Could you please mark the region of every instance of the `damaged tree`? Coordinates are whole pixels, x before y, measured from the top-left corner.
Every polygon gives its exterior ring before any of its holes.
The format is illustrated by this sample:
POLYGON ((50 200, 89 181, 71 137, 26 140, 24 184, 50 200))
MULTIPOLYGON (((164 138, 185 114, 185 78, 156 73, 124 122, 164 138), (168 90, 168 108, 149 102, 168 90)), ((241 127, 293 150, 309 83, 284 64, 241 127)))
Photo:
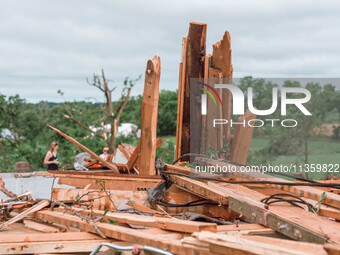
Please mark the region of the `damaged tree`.
POLYGON ((86 79, 88 84, 97 88, 103 93, 105 97, 105 101, 102 105, 97 111, 87 112, 80 112, 75 109, 69 107, 65 101, 63 104, 67 114, 64 114, 64 117, 71 120, 80 126, 84 129, 90 132, 99 138, 104 139, 110 150, 110 151, 114 151, 116 147, 116 141, 117 131, 120 119, 126 105, 130 97, 130 93, 132 88, 141 77, 140 75, 137 79, 131 80, 128 77, 124 80, 122 93, 118 104, 114 107, 112 100, 112 93, 116 90, 117 86, 112 88, 109 87, 109 81, 106 77, 103 69, 100 75, 94 73, 93 80, 86 79), (76 112, 80 115, 92 114, 99 113, 100 115, 98 122, 102 128, 102 131, 92 129, 79 120, 80 119, 73 114, 76 112), (105 123, 110 124, 109 130, 105 130, 104 127, 105 123))

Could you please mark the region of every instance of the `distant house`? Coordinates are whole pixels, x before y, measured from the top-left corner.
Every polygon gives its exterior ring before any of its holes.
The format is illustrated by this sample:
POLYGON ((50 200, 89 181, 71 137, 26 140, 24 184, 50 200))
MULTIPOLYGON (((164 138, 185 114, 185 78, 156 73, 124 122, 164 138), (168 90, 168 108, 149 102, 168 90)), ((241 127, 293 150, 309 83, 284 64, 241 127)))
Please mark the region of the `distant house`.
MULTIPOLYGON (((131 136, 135 137, 140 138, 140 131, 136 125, 131 123, 123 123, 118 126, 117 135, 117 137, 122 136, 126 137, 131 136)), ((107 124, 102 127, 89 126, 90 129, 95 132, 102 131, 109 133, 111 129, 111 124, 107 124)), ((93 137, 93 134, 92 135, 93 137)))
POLYGON ((13 134, 10 130, 6 128, 7 129, 2 129, 1 132, 1 137, 5 139, 11 140, 15 139, 14 135, 13 134))

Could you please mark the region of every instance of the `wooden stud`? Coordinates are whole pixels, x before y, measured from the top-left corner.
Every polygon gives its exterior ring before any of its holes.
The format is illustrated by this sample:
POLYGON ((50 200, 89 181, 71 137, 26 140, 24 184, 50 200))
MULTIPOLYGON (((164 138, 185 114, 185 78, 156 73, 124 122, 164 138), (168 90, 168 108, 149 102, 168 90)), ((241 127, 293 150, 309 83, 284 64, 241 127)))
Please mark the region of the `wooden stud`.
POLYGON ((153 59, 148 61, 146 70, 145 75, 145 81, 143 97, 142 108, 141 126, 141 130, 140 151, 141 149, 139 165, 140 174, 147 175, 155 175, 155 162, 156 150, 157 128, 158 109, 159 93, 159 84, 161 67, 160 58, 156 56, 153 59))
POLYGON ((43 200, 41 201, 32 207, 26 210, 0 225, 0 229, 4 229, 10 225, 22 219, 27 216, 28 216, 37 211, 40 210, 45 207, 49 205, 49 201, 47 200, 43 200))
POLYGON ((116 166, 113 164, 109 162, 107 162, 101 158, 96 154, 88 148, 77 141, 73 138, 65 134, 59 130, 49 125, 48 125, 49 127, 57 132, 71 142, 77 146, 84 151, 90 154, 92 158, 96 159, 97 160, 101 163, 101 165, 105 166, 112 170, 114 172, 118 174, 119 174, 119 172, 116 166))

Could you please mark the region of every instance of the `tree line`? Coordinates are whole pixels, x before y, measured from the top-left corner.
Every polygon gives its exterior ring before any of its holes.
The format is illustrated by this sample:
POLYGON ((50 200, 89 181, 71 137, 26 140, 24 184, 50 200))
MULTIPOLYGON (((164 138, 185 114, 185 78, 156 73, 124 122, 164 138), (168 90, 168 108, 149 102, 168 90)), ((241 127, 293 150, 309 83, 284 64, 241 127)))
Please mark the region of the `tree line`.
MULTIPOLYGON (((75 155, 83 151, 60 136, 54 131, 48 128, 47 123, 66 133, 97 153, 101 153, 102 147, 107 145, 106 141, 93 135, 87 130, 83 128, 70 118, 64 118, 68 113, 63 105, 66 103, 69 111, 83 124, 88 127, 91 125, 100 126, 99 118, 103 115, 99 110, 104 106, 99 103, 95 103, 80 101, 57 103, 43 101, 35 104, 31 103, 27 103, 25 99, 21 98, 17 95, 13 96, 7 96, 0 93, 0 171, 13 171, 15 162, 20 161, 28 161, 32 170, 44 169, 43 160, 51 142, 56 140, 59 144, 59 157, 66 168, 72 168, 75 155)), ((177 104, 177 91, 160 91, 159 117, 158 115, 158 136, 175 136, 176 128, 177 104)), ((120 123, 132 123, 136 125, 140 128, 141 118, 142 95, 130 97, 126 104, 125 108, 120 117, 120 123)), ((127 142, 131 142, 131 138, 119 137, 116 143, 127 142)), ((121 104, 121 101, 111 103, 114 110, 120 109, 116 106, 121 104)))
MULTIPOLYGON (((43 101, 35 104, 29 103, 18 95, 10 96, 0 95, 0 171, 13 171, 15 162, 20 161, 29 161, 32 170, 44 169, 42 162, 51 142, 56 141, 60 144, 59 157, 66 168, 72 168, 75 155, 81 152, 79 148, 61 137, 47 126, 48 123, 75 138, 81 143, 99 154, 103 146, 107 145, 108 139, 98 139, 106 136, 100 132, 94 134, 85 128, 92 125, 99 126, 110 123, 119 116, 119 123, 132 123, 140 127, 141 119, 142 95, 128 97, 135 80, 126 79, 124 83, 125 92, 120 100, 113 102, 94 103, 83 101, 56 103, 43 101), (119 113, 123 101, 124 109, 119 113), (109 108, 109 115, 104 119, 106 113, 109 108)), ((340 91, 331 84, 321 85, 317 83, 307 83, 302 86, 306 88, 312 93, 311 100, 305 104, 306 108, 312 112, 312 116, 305 116, 293 106, 288 105, 286 119, 298 119, 299 125, 295 128, 286 128, 279 126, 272 128, 268 125, 254 129, 254 136, 262 136, 269 137, 269 145, 264 149, 254 154, 250 153, 248 161, 252 163, 269 161, 271 156, 299 154, 304 155, 304 161, 308 163, 308 142, 314 134, 316 128, 325 123, 340 123, 340 91)), ((177 91, 161 90, 159 96, 159 102, 157 136, 174 136, 176 132, 177 108, 177 91)), ((279 86, 275 82, 262 79, 255 79, 251 77, 245 77, 237 84, 246 95, 248 86, 253 88, 253 105, 258 109, 269 109, 272 104, 272 88, 279 86)), ((174 141, 169 141, 157 151, 169 164, 173 158, 174 141)), ((257 120, 267 118, 278 119, 282 118, 280 111, 280 104, 277 110, 271 116, 257 116, 257 120)), ((300 82, 286 80, 282 86, 291 87, 301 87, 300 82)), ((93 85, 105 84, 105 78, 103 73, 102 77, 94 76, 93 85)), ((119 137, 115 144, 122 142, 136 143, 136 139, 119 137)), ((335 128, 333 138, 339 139, 339 128, 335 128)), ((235 122, 239 116, 233 116, 235 122)), ((105 86, 100 87, 105 90, 105 86)))

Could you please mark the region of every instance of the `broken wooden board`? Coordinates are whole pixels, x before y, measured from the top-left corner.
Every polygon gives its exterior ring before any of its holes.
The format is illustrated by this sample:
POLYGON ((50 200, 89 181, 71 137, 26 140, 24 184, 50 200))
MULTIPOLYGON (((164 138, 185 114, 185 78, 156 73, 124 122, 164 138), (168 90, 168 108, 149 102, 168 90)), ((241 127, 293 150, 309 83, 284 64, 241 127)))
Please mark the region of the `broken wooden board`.
MULTIPOLYGON (((318 213, 318 215, 332 218, 336 220, 340 220, 340 210, 336 208, 327 205, 321 204, 318 213)), ((276 188, 272 188, 262 187, 265 185, 261 184, 262 185, 257 184, 253 184, 251 185, 244 185, 247 187, 253 190, 266 195, 269 196, 277 193, 281 193, 283 191, 281 190, 276 188)), ((304 198, 304 200, 314 206, 315 211, 316 209, 319 201, 313 200, 308 198, 304 198)), ((293 194, 293 193, 285 191, 289 194, 293 194)))
POLYGON ((248 153, 250 146, 251 141, 254 127, 248 125, 248 121, 254 119, 256 119, 256 115, 250 112, 249 108, 245 113, 245 114, 239 117, 237 121, 239 123, 244 123, 244 125, 240 124, 236 126, 234 133, 233 138, 231 141, 231 151, 230 160, 237 163, 246 164, 248 153))
MULTIPOLYGON (((263 174, 259 172, 249 172, 240 170, 240 166, 232 164, 217 160, 205 158, 200 158, 197 162, 198 165, 205 165, 214 166, 218 165, 221 167, 227 167, 225 168, 235 167, 236 171, 232 172, 226 172, 222 174, 218 175, 214 175, 214 177, 225 178, 239 178, 254 181, 267 181, 276 182, 291 183, 292 182, 281 178, 274 177, 267 174, 263 174)), ((309 198, 318 201, 320 201, 323 196, 324 191, 325 192, 326 196, 322 203, 339 209, 340 209, 340 196, 331 192, 327 192, 322 190, 315 187, 301 186, 293 186, 273 184, 263 184, 263 186, 268 187, 274 187, 286 191, 290 192, 298 196, 303 197, 309 198)), ((187 168, 183 169, 187 171, 187 168)))
POLYGON ((34 242, 10 243, 6 243, 0 244, 0 254, 41 254, 45 253, 49 254, 60 253, 73 253, 86 252, 88 253, 94 250, 100 243, 107 242, 107 239, 103 239, 99 240, 89 240, 83 241, 85 240, 75 241, 60 241, 42 242, 38 241, 34 242))
POLYGON ((337 234, 340 233, 340 225, 333 221, 326 219, 315 214, 289 204, 287 205, 270 205, 268 209, 258 205, 262 199, 267 196, 240 185, 223 183, 218 185, 209 181, 207 185, 213 187, 225 192, 228 197, 228 205, 229 209, 238 212, 254 222, 267 226, 274 230, 295 240, 319 243, 333 242, 340 244, 340 236, 337 234))
POLYGON ((57 129, 49 125, 48 125, 50 128, 54 130, 61 135, 74 144, 84 151, 88 153, 93 158, 97 160, 101 163, 101 165, 105 166, 112 170, 114 172, 118 174, 119 174, 119 172, 116 166, 111 163, 106 161, 100 157, 95 153, 91 150, 77 141, 73 138, 69 136, 57 129))
POLYGON ((185 78, 184 74, 187 72, 185 71, 186 65, 186 55, 187 41, 187 37, 184 37, 182 41, 181 64, 180 62, 179 69, 179 76, 178 97, 177 113, 176 134, 176 138, 175 155, 175 159, 179 158, 181 153, 182 137, 183 113, 184 97, 184 86, 185 78))
MULTIPOLYGON (((147 245, 166 250, 173 253, 178 254, 186 254, 190 255, 199 254, 211 254, 205 249, 188 245, 183 244, 179 241, 175 239, 170 239, 167 237, 160 237, 156 235, 143 232, 139 230, 131 229, 126 227, 118 226, 106 223, 96 223, 97 228, 107 237, 129 242, 136 243, 143 245, 147 245)), ((70 215, 66 215, 62 213, 44 210, 42 211, 36 212, 34 216, 39 219, 43 219, 49 222, 53 222, 67 226, 75 227, 81 230, 93 233, 97 233, 96 229, 91 222, 88 223, 76 216, 70 215)))
POLYGON ((256 223, 267 226, 278 232, 296 240, 301 240, 310 242, 321 243, 329 242, 340 243, 340 227, 337 223, 301 209, 293 206, 270 206, 269 210, 266 209, 264 204, 260 202, 264 195, 240 185, 232 184, 227 184, 219 185, 212 183, 209 185, 189 178, 172 175, 168 175, 171 181, 188 191, 217 202, 223 204, 227 203, 229 209, 246 217, 256 223))
MULTIPOLYGON (((211 60, 211 66, 212 68, 220 70, 221 74, 221 79, 222 77, 224 83, 232 84, 233 69, 232 62, 231 37, 228 31, 226 31, 221 41, 213 44, 213 52, 211 60)), ((228 90, 220 91, 222 102, 222 114, 223 118, 229 121, 231 120, 231 92, 228 90)), ((222 143, 220 149, 226 146, 227 143, 230 142, 230 125, 223 125, 222 130, 222 143)))
POLYGON ((159 90, 159 84, 161 68, 161 63, 159 57, 155 56, 153 59, 148 61, 145 74, 145 80, 143 96, 142 107, 141 125, 140 154, 139 168, 140 174, 147 175, 155 175, 155 166, 156 148, 157 130, 158 112, 159 90))
POLYGON ((279 238, 276 243, 274 238, 271 238, 272 242, 268 243, 259 241, 259 239, 247 238, 245 236, 237 235, 226 235, 208 232, 204 231, 205 232, 195 233, 192 235, 200 241, 209 243, 209 250, 215 254, 254 254, 261 255, 265 254, 276 255, 280 255, 284 254, 289 255, 309 255, 313 254, 322 255, 327 255, 327 252, 324 250, 322 245, 312 244, 306 244, 308 243, 290 241, 284 240, 282 243, 279 238))
POLYGON ((273 232, 273 230, 262 225, 258 224, 240 224, 236 225, 236 224, 234 225, 218 225, 217 228, 217 232, 234 232, 245 231, 249 231, 249 233, 253 233, 251 231, 258 233, 265 232, 263 233, 273 232))
MULTIPOLYGON (((139 142, 132 153, 124 167, 129 170, 131 170, 136 164, 140 156, 141 151, 140 142, 139 142)), ((163 141, 160 137, 156 142, 156 151, 163 143, 163 141)))
MULTIPOLYGON (((200 137, 190 142, 190 121, 194 121, 196 123, 201 123, 201 116, 200 107, 196 107, 197 111, 190 113, 190 78, 204 78, 204 58, 206 51, 206 41, 207 25, 202 23, 191 22, 189 28, 188 36, 184 39, 184 43, 182 55, 182 60, 179 82, 180 80, 179 89, 179 104, 178 113, 181 113, 177 120, 178 121, 176 131, 177 142, 176 145, 176 158, 182 155, 190 152, 191 142, 193 142, 193 147, 191 152, 199 152, 200 148, 200 137)), ((193 128, 198 130, 193 131, 197 134, 201 134, 201 125, 194 125, 193 128)), ((195 100, 195 105, 199 104, 199 102, 195 100)), ((199 90, 199 86, 193 89, 199 90)))
POLYGON ((34 230, 41 232, 48 233, 56 233, 61 232, 61 229, 55 226, 53 226, 49 224, 44 223, 31 220, 25 220, 23 221, 26 228, 34 230))
POLYGON ((0 244, 9 243, 14 243, 35 242, 45 242, 70 241, 79 241, 84 240, 82 241, 91 240, 102 240, 102 238, 97 235, 85 232, 67 232, 63 233, 43 233, 45 234, 40 233, 18 234, 11 234, 4 236, 0 236, 0 244))
MULTIPOLYGON (((191 221, 185 220, 181 220, 174 218, 170 218, 150 216, 141 215, 125 213, 121 213, 107 212, 104 217, 120 223, 125 223, 130 224, 147 227, 157 228, 174 231, 188 233, 198 232, 203 231, 207 231, 216 232, 217 228, 216 223, 210 223, 191 221)), ((90 216, 91 214, 95 216, 100 216, 104 215, 104 211, 96 210, 91 211, 87 210, 79 209, 73 209, 83 216, 90 216)), ((65 208, 56 208, 54 211, 65 212, 65 208)), ((75 212, 67 210, 66 213, 71 214, 75 212)))
POLYGON ((19 214, 9 220, 5 222, 0 225, 0 229, 4 229, 8 226, 24 218, 24 217, 28 216, 37 211, 40 210, 49 205, 49 201, 47 200, 43 200, 41 201, 35 205, 19 214))
MULTIPOLYGON (((106 190, 110 195, 111 201, 104 191, 92 193, 86 195, 80 199, 80 202, 88 201, 93 207, 93 209, 103 210, 110 209, 115 209, 114 205, 119 205, 120 201, 124 200, 128 200, 135 201, 138 203, 144 203, 147 197, 147 191, 125 190, 106 190), (111 200, 112 200, 114 204, 113 206, 111 200)), ((62 202, 67 203, 72 203, 76 201, 78 196, 79 197, 90 191, 95 191, 91 189, 85 191, 81 189, 54 188, 52 194, 52 199, 62 202)))
POLYGON ((39 174, 39 176, 50 177, 60 177, 58 183, 59 184, 65 184, 71 186, 83 188, 90 184, 92 189, 102 189, 98 182, 99 180, 105 182, 105 188, 109 190, 129 190, 144 191, 150 188, 157 186, 161 181, 160 176, 127 175, 119 174, 100 173, 96 174, 95 172, 91 171, 78 173, 75 171, 51 171, 47 174, 39 174))

